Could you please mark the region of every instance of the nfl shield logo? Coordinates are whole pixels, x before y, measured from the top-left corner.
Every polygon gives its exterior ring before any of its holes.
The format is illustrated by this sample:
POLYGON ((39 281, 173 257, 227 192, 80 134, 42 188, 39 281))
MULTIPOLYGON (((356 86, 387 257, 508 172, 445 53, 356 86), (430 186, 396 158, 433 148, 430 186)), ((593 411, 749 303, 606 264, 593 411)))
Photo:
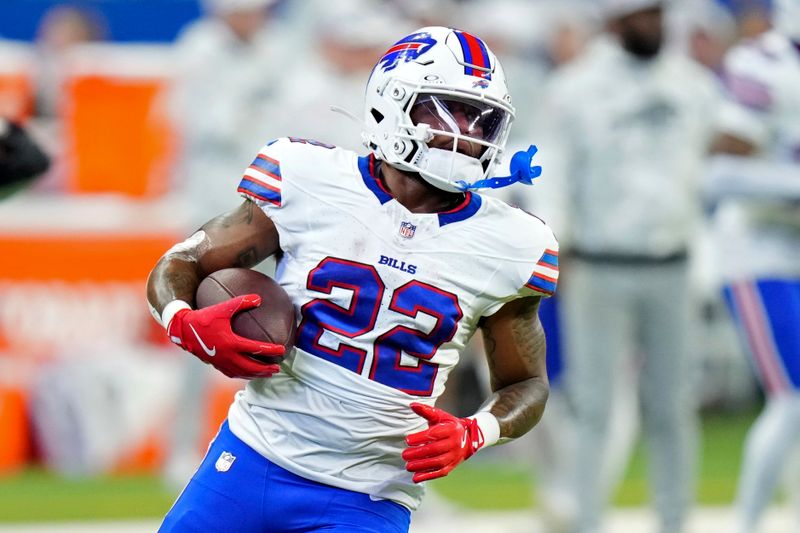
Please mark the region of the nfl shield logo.
POLYGON ((416 226, 408 222, 401 222, 399 232, 402 237, 409 239, 413 237, 415 233, 416 226))
POLYGON ((231 467, 236 458, 235 456, 228 452, 223 452, 215 463, 215 467, 218 472, 227 472, 231 467))

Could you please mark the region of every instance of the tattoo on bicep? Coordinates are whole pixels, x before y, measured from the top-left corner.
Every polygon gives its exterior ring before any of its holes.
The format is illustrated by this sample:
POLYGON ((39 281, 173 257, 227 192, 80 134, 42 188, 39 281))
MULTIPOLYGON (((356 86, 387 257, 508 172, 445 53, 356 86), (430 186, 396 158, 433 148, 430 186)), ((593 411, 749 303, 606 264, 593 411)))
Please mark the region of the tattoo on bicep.
POLYGON ((251 201, 247 200, 237 208, 222 214, 208 221, 202 228, 209 229, 216 227, 223 228, 228 228, 243 225, 252 225, 254 218, 254 210, 258 207, 251 201))
MULTIPOLYGON (((506 437, 518 437, 528 431, 541 417, 548 393, 546 377, 540 376, 501 387, 491 400, 491 410, 497 417, 501 427, 501 436, 506 437)), ((536 317, 537 306, 525 307, 523 312, 516 316, 511 323, 511 336, 519 355, 529 367, 535 368, 545 355, 545 341, 543 329, 536 317)), ((492 367, 493 357, 489 357, 490 371, 492 367)), ((492 383, 493 390, 496 383, 492 383)))

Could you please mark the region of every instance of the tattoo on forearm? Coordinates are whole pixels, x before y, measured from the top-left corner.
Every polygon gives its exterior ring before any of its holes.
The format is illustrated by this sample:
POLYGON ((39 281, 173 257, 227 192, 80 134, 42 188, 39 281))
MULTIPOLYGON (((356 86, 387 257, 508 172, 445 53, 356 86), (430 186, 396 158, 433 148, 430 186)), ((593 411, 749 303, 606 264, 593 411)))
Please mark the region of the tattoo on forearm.
POLYGON ((197 283, 197 276, 184 271, 169 271, 165 273, 165 279, 167 283, 172 289, 174 293, 184 295, 193 294, 197 283))
POLYGON ((257 255, 256 248, 251 246, 245 250, 238 254, 235 266, 243 268, 249 268, 257 263, 257 255))
POLYGON ((493 335, 492 331, 486 328, 483 332, 484 347, 489 367, 490 373, 493 377, 495 373, 496 365, 495 353, 496 353, 497 342, 493 335))
MULTIPOLYGON (((484 333, 487 357, 493 379, 492 388, 496 391, 488 401, 487 405, 500 423, 502 437, 513 438, 521 436, 537 423, 542 414, 549 390, 546 376, 537 376, 499 388, 494 379, 496 372, 494 371, 499 355, 495 353, 497 343, 491 331, 487 329, 484 333)), ((522 310, 509 324, 511 338, 515 350, 525 366, 533 368, 541 366, 541 361, 545 356, 545 336, 540 323, 536 318, 537 306, 533 305, 522 310)))
POLYGON ((159 313, 163 311, 164 306, 170 302, 177 299, 183 300, 192 305, 194 304, 195 290, 198 284, 199 275, 194 263, 175 259, 161 259, 152 272, 148 280, 147 293, 149 302, 159 313))
POLYGON ((514 321, 511 327, 512 337, 520 353, 526 360, 526 362, 532 362, 544 352, 545 348, 545 336, 539 321, 534 319, 534 315, 526 313, 518 317, 514 321))

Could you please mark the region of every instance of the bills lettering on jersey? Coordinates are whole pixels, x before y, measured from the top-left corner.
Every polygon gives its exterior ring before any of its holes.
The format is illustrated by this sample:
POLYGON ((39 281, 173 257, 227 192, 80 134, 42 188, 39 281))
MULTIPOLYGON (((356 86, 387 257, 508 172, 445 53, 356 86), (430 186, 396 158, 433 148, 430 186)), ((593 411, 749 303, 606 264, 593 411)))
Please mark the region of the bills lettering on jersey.
POLYGON ((402 261, 384 255, 380 255, 379 264, 386 265, 404 272, 411 274, 416 274, 417 270, 417 266, 412 264, 406 264, 406 262, 402 261))

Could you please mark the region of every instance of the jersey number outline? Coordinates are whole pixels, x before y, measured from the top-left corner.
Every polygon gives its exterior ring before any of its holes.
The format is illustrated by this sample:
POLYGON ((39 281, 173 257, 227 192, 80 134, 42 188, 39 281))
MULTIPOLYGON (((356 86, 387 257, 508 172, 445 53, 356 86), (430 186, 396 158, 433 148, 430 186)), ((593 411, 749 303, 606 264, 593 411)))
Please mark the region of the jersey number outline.
MULTIPOLYGON (((412 280, 394 290, 388 311, 414 318, 421 312, 434 318, 436 322, 428 333, 400 325, 391 328, 376 339, 373 346, 373 356, 368 374, 369 379, 412 395, 431 396, 439 365, 429 361, 441 346, 453 338, 463 314, 456 295, 417 280, 412 280), (417 366, 403 365, 401 360, 403 352, 418 359, 417 366)), ((334 287, 352 292, 349 305, 344 307, 325 299, 314 299, 301 306, 302 319, 297 331, 296 346, 302 350, 362 375, 367 358, 366 351, 343 342, 335 349, 320 344, 319 340, 326 330, 351 340, 374 330, 386 288, 375 266, 333 257, 325 257, 308 275, 306 286, 308 290, 330 295, 334 287)))

